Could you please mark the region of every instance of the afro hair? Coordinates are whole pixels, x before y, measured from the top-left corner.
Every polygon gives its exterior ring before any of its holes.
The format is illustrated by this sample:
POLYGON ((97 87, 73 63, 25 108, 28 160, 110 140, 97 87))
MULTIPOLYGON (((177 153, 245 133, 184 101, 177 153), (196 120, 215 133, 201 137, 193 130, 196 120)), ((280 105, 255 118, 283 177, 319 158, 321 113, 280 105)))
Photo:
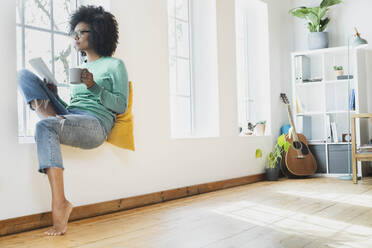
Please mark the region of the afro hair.
MULTIPOLYGON (((69 23, 70 32, 73 32, 78 23, 83 22, 89 25, 90 29, 89 43, 93 49, 98 55, 103 56, 112 56, 114 53, 117 47, 119 35, 118 28, 118 24, 116 20, 114 15, 106 11, 100 6, 86 5, 88 6, 82 6, 75 12, 71 16, 69 23)), ((81 56, 86 56, 85 52, 81 50, 81 56)))

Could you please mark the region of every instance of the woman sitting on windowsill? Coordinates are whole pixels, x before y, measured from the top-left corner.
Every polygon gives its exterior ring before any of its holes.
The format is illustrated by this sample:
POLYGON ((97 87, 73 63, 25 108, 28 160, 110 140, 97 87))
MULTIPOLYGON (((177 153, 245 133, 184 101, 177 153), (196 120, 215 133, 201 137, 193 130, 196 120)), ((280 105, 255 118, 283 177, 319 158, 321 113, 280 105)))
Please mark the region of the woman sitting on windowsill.
POLYGON ((118 38, 118 25, 114 16, 101 7, 89 6, 81 6, 70 18, 70 33, 75 43, 75 47, 83 56, 87 55, 87 61, 79 67, 83 69, 81 77, 82 84, 71 85, 71 92, 70 105, 68 105, 59 98, 56 87, 44 79, 44 82, 29 70, 24 69, 18 72, 18 80, 20 88, 26 101, 41 119, 36 125, 35 140, 36 140, 39 165, 39 172, 47 173, 52 193, 52 207, 53 227, 45 233, 51 235, 61 235, 66 232, 68 219, 72 210, 72 205, 65 197, 63 179, 63 169, 60 144, 68 145, 85 149, 90 149, 98 147, 106 140, 115 121, 116 115, 126 111, 128 104, 128 77, 124 63, 119 59, 111 57, 117 48, 118 38))

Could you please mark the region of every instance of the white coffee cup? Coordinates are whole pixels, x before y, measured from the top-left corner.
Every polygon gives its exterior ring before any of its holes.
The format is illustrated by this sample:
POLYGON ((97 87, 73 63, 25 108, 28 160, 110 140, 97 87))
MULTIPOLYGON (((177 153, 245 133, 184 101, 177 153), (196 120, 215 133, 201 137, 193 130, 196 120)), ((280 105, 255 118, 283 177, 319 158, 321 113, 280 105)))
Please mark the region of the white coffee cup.
POLYGON ((70 68, 69 71, 69 78, 70 76, 69 80, 70 84, 80 84, 82 83, 81 80, 82 69, 80 68, 70 68))

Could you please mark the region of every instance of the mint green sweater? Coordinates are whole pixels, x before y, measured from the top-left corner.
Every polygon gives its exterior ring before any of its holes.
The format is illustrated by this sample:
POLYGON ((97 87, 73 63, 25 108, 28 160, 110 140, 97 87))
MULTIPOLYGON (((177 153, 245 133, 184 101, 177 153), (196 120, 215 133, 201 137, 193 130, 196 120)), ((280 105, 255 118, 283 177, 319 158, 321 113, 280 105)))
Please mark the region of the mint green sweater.
POLYGON ((70 97, 70 104, 68 105, 60 99, 58 100, 68 109, 79 109, 94 115, 100 120, 106 131, 107 135, 110 133, 116 118, 116 114, 120 114, 126 111, 128 104, 129 86, 127 70, 122 60, 112 57, 101 57, 100 59, 90 62, 83 63, 78 67, 83 68, 87 68, 93 75, 94 85, 88 89, 85 84, 80 84, 70 85, 71 92, 70 97))

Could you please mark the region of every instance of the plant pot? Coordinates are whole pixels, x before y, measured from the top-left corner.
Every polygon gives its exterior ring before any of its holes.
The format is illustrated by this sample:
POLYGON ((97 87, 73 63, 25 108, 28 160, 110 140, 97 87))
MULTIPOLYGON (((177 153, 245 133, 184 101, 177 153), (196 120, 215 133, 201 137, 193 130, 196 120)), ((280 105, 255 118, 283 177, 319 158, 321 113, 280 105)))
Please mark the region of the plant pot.
POLYGON ((342 70, 335 70, 335 74, 337 79, 337 76, 341 76, 344 75, 344 71, 342 70))
POLYGON ((308 35, 308 45, 310 50, 326 48, 328 48, 328 32, 310 32, 308 35))
POLYGON ((254 129, 254 135, 259 136, 264 136, 265 134, 265 124, 257 124, 254 129))
POLYGON ((266 178, 269 181, 277 181, 279 177, 280 169, 280 164, 281 160, 279 160, 275 166, 274 168, 265 168, 266 178))

